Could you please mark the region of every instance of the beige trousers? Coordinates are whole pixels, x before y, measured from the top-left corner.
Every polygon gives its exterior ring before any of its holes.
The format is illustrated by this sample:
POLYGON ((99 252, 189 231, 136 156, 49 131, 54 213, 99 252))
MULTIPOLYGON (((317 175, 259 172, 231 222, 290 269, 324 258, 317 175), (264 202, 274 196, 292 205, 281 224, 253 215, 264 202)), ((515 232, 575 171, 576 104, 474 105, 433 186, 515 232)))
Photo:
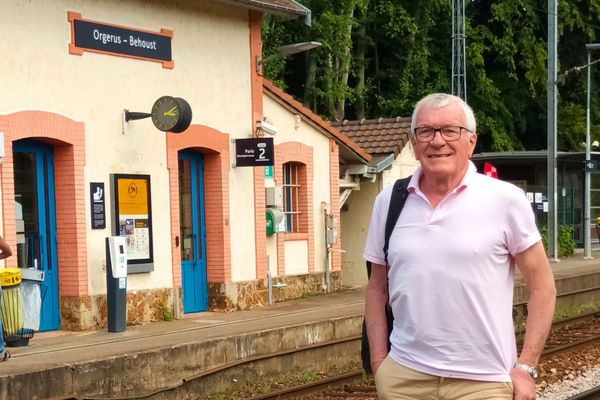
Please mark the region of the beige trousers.
POLYGON ((386 400, 503 400, 513 400, 513 387, 511 382, 491 382, 439 377, 419 372, 400 365, 388 356, 379 367, 375 376, 375 382, 379 400, 386 400))

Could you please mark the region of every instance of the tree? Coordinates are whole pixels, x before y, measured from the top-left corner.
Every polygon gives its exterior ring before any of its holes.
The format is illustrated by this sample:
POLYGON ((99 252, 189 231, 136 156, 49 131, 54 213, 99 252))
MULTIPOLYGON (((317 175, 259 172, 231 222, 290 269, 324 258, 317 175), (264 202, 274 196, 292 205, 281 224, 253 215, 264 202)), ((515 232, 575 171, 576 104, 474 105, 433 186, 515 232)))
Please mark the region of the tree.
MULTIPOLYGON (((321 48, 269 67, 265 74, 326 118, 335 121, 345 118, 372 118, 410 115, 415 102, 424 95, 436 91, 449 92, 451 79, 451 9, 449 0, 304 0, 303 4, 313 11, 313 26, 308 28, 272 17, 265 18, 264 43, 266 53, 280 45, 297 41, 318 40, 324 44, 321 48)), ((546 85, 547 75, 546 2, 539 0, 474 0, 467 3, 466 13, 467 79, 468 100, 476 112, 479 138, 478 151, 536 150, 546 148, 546 85)), ((585 64, 585 44, 595 41, 599 30, 600 10, 596 0, 581 0, 577 2, 559 2, 559 71, 585 64)), ((585 73, 559 80, 559 150, 576 150, 585 134, 585 73)), ((599 95, 600 89, 600 64, 593 71, 595 84, 592 96, 592 121, 600 125, 599 95)), ((600 127, 592 126, 592 137, 600 141, 600 127)))

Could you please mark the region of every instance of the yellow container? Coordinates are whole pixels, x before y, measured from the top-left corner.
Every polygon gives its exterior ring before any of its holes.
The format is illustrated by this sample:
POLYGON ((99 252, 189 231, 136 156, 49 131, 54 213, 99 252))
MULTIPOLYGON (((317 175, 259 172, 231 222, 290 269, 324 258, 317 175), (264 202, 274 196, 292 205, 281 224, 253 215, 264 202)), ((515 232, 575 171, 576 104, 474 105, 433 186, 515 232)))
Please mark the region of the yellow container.
POLYGON ((6 341, 8 342, 11 336, 17 335, 23 327, 24 323, 22 305, 22 296, 20 286, 16 286, 12 286, 7 288, 3 288, 1 296, 0 306, 2 319, 2 326, 6 341))
POLYGON ((21 282, 21 271, 17 268, 5 268, 0 270, 0 285, 3 287, 8 287, 20 284, 21 282))

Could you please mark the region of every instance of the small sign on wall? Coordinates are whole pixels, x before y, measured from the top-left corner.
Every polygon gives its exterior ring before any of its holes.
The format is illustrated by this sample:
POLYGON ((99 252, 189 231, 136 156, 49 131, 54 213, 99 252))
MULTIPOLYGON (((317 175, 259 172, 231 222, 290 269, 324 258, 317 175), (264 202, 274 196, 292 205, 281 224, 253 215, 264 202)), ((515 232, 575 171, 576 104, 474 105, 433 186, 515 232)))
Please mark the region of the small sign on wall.
POLYGON ((171 43, 172 39, 172 31, 163 29, 159 32, 152 32, 82 19, 80 13, 68 12, 68 19, 71 25, 71 42, 69 49, 70 54, 82 55, 84 51, 88 51, 152 61, 161 62, 164 68, 173 68, 171 43))
POLYGON ((274 164, 274 149, 273 138, 267 137, 263 137, 259 138, 235 139, 235 167, 241 167, 268 166, 274 164))
POLYGON ((273 166, 271 165, 264 167, 264 177, 267 178, 273 178, 274 176, 273 170, 273 166))
POLYGON ((91 215, 91 229, 106 229, 105 201, 104 183, 100 182, 90 182, 90 193, 91 215))

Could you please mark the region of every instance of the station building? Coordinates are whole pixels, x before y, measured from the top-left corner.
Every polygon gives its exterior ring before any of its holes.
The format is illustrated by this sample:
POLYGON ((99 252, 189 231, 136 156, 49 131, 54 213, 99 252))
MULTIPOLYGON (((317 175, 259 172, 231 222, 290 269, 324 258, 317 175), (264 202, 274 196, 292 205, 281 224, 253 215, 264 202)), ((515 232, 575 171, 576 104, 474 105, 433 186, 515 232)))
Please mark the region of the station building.
POLYGON ((0 50, 4 55, 0 74, 1 192, 2 233, 16 252, 3 264, 8 267, 37 268, 45 272, 40 330, 88 330, 106 327, 106 237, 125 236, 127 240, 127 323, 136 324, 210 310, 246 309, 272 301, 331 291, 340 285, 342 238, 340 230, 340 165, 365 165, 371 157, 349 139, 264 79, 257 61, 261 59, 261 16, 268 12, 310 23, 310 11, 292 0, 253 1, 58 0, 48 1, 9 0, 1 2, 0 50))

